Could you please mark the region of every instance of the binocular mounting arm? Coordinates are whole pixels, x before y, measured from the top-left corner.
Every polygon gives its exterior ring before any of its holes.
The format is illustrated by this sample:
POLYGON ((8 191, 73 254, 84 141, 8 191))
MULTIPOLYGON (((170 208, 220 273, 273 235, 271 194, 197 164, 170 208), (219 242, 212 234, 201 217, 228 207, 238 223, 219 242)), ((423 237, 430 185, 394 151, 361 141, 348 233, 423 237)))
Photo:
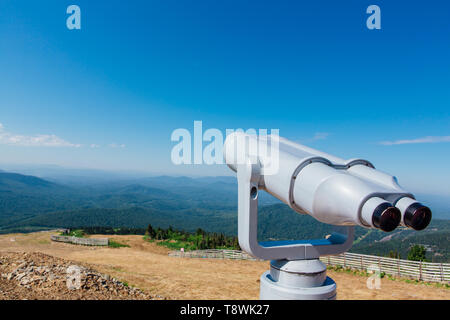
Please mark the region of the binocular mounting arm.
POLYGON ((258 224, 258 188, 261 175, 261 168, 258 161, 253 161, 248 157, 246 163, 237 165, 238 193, 238 237, 241 248, 256 258, 267 260, 280 260, 280 259, 293 260, 317 259, 322 255, 327 255, 338 254, 346 251, 352 246, 354 235, 354 226, 346 227, 346 234, 334 233, 326 239, 315 239, 284 241, 258 242, 257 238, 258 224))

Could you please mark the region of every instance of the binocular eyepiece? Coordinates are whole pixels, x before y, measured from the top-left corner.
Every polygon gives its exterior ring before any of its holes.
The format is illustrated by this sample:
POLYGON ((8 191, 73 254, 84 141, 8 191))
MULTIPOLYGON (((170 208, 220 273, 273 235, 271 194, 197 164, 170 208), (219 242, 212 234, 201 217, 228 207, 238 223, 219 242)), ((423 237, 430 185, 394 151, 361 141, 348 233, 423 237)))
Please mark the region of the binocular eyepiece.
POLYGON ((412 205, 406 210, 404 220, 405 224, 410 227, 416 230, 422 230, 426 228, 431 220, 432 215, 431 211, 428 207, 424 206, 418 203, 412 205))
POLYGON ((432 217, 432 213, 430 209, 426 206, 409 197, 403 197, 397 201, 395 206, 400 210, 402 215, 401 224, 405 226, 413 229, 418 231, 426 228, 430 222, 432 217))
POLYGON ((391 203, 381 198, 373 197, 366 201, 363 207, 361 216, 363 221, 368 225, 386 232, 392 231, 400 224, 418 231, 426 228, 431 220, 432 214, 430 209, 410 197, 404 197, 398 200, 395 206, 391 203))
POLYGON ((376 228, 381 230, 387 232, 393 231, 401 222, 402 214, 400 210, 391 203, 388 202, 382 198, 376 197, 372 197, 365 202, 363 207, 361 211, 361 219, 364 224, 368 226, 376 228))
POLYGON ((393 231, 399 225, 401 218, 401 213, 399 209, 395 207, 388 203, 383 203, 376 208, 373 214, 372 218, 372 222, 375 227, 383 231, 388 232, 393 231))

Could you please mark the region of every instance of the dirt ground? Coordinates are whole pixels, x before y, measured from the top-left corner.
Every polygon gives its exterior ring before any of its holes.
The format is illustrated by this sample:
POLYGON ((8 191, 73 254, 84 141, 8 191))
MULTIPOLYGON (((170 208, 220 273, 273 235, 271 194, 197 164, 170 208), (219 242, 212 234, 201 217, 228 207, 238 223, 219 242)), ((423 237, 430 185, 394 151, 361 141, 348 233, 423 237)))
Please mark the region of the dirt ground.
MULTIPOLYGON (((259 293, 259 276, 269 268, 268 262, 247 261, 241 260, 197 259, 168 257, 168 249, 144 241, 141 236, 113 236, 109 238, 122 243, 127 244, 131 247, 110 248, 78 246, 70 244, 50 242, 50 231, 30 234, 12 234, 0 236, 0 255, 6 252, 38 252, 88 265, 100 272, 108 274, 117 279, 137 287, 150 295, 159 295, 169 299, 258 299, 259 293)), ((337 299, 367 299, 371 300, 380 299, 405 300, 420 299, 439 299, 450 300, 450 290, 428 286, 424 284, 412 284, 401 281, 394 281, 382 278, 380 289, 368 289, 366 284, 367 278, 342 272, 328 271, 328 276, 334 279, 337 284, 337 299)))
POLYGON ((1 252, 0 257, 0 300, 83 300, 147 300, 160 299, 164 297, 153 297, 136 288, 131 287, 105 274, 100 273, 87 266, 67 260, 58 258, 38 252, 29 253, 25 252, 1 252))

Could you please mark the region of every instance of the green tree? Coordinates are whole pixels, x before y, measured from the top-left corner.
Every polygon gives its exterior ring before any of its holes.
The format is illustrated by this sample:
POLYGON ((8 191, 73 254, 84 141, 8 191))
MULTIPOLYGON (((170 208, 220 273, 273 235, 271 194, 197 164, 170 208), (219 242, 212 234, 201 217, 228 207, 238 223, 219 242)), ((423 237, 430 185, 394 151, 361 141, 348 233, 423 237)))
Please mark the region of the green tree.
POLYGON ((426 261, 426 250, 424 246, 420 245, 416 245, 412 246, 408 253, 407 259, 409 260, 416 261, 426 261))

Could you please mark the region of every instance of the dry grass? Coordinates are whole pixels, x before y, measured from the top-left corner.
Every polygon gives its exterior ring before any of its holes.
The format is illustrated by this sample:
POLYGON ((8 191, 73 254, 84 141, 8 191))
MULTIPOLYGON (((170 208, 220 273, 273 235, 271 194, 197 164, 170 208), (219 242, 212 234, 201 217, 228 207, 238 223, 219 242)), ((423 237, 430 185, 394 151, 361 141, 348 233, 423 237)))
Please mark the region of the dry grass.
MULTIPOLYGON (((268 269, 268 262, 243 261, 237 260, 193 259, 168 257, 168 249, 143 241, 142 236, 113 236, 112 239, 130 246, 125 248, 108 248, 77 246, 69 244, 49 242, 50 232, 28 234, 6 235, 0 236, 0 251, 14 251, 41 252, 58 257, 91 264, 101 272, 108 273, 119 279, 144 290, 151 294, 156 294, 173 299, 258 299, 259 291, 259 276, 268 269)), ((328 271, 328 275, 334 279, 338 286, 338 299, 441 299, 450 300, 450 290, 432 287, 421 284, 413 284, 385 279, 381 279, 381 290, 371 290, 367 288, 366 283, 367 278, 341 272, 328 271)))

